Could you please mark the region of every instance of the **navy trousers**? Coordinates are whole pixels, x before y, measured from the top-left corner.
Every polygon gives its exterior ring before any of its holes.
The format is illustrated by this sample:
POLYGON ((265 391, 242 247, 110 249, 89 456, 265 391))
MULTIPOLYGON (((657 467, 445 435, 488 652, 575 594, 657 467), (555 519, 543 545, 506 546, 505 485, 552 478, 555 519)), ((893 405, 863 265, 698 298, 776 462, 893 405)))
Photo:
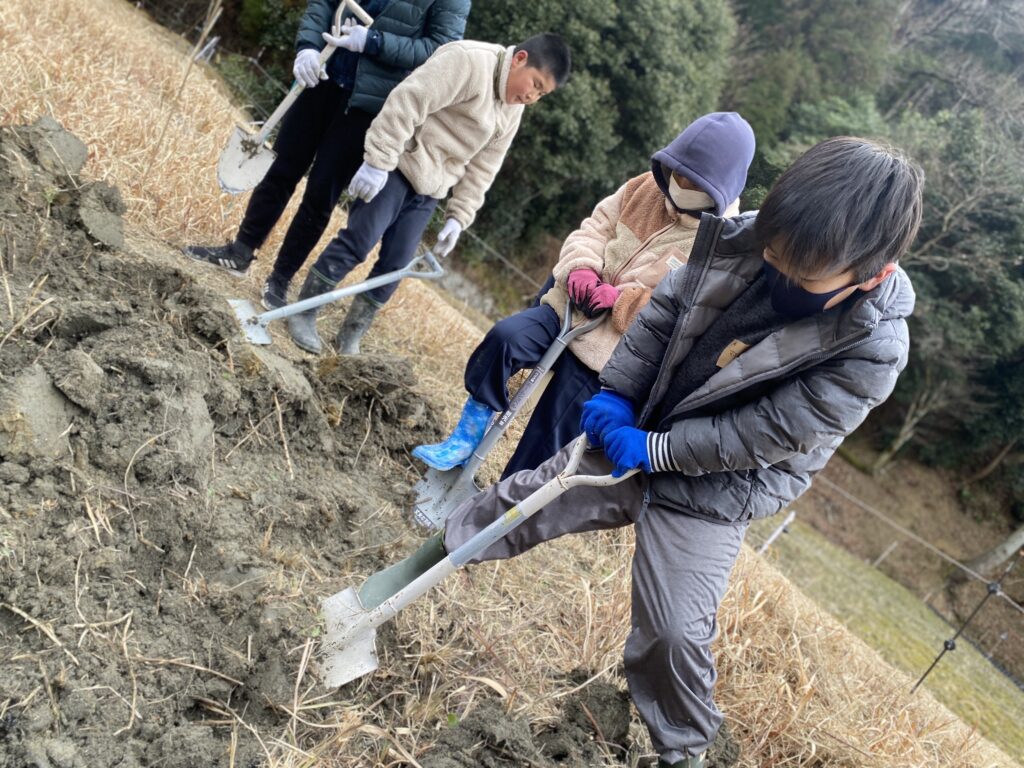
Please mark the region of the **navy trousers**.
MULTIPOLYGON (((507 381, 516 372, 536 365, 558 335, 561 328, 561 320, 551 306, 540 304, 495 323, 472 354, 466 367, 464 382, 467 391, 472 398, 496 411, 506 410, 509 403, 507 381)), ((583 403, 600 389, 598 374, 585 366, 567 349, 553 367, 553 377, 537 405, 512 458, 503 472, 502 478, 522 469, 534 469, 578 435, 583 403)))
POLYGON ((374 116, 359 109, 349 109, 348 103, 351 92, 325 80, 310 90, 305 88, 283 119, 273 147, 277 156, 266 175, 253 191, 236 238, 254 250, 260 248, 279 219, 303 176, 310 171, 300 206, 288 229, 274 265, 274 271, 289 281, 298 271, 324 232, 337 201, 362 161, 365 135, 374 116))
MULTIPOLYGON (((312 269, 325 280, 337 284, 355 267, 364 261, 377 242, 381 243, 380 254, 369 275, 370 279, 403 268, 412 261, 422 236, 439 201, 435 198, 418 194, 398 170, 391 172, 384 187, 369 203, 357 199, 351 205, 347 224, 323 251, 312 269)), ((396 290, 399 282, 393 282, 362 294, 377 306, 383 306, 396 290)))

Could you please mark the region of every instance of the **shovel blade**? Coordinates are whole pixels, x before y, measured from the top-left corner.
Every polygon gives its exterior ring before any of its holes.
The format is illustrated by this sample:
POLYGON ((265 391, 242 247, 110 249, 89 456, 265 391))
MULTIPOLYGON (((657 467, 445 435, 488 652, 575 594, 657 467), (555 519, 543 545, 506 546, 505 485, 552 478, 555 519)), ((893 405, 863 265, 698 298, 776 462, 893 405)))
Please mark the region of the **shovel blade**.
POLYGON ((218 164, 218 180, 222 190, 231 194, 238 194, 254 188, 266 174, 276 157, 276 153, 268 147, 254 142, 254 136, 237 126, 220 156, 218 164))
POLYGON ((259 322, 260 311, 250 301, 241 299, 228 300, 240 323, 241 328, 246 338, 250 343, 258 345, 268 345, 272 344, 272 338, 266 326, 259 322))
POLYGON ((375 629, 370 627, 353 634, 352 630, 367 614, 360 601, 357 593, 352 587, 323 600, 322 607, 326 628, 321 661, 322 677, 327 687, 338 687, 374 671, 378 666, 378 659, 375 649, 375 629))
POLYGON ((460 467, 446 471, 427 469, 420 481, 412 488, 416 500, 413 506, 412 516, 415 523, 430 530, 440 530, 444 525, 446 518, 460 505, 480 490, 473 479, 460 467))

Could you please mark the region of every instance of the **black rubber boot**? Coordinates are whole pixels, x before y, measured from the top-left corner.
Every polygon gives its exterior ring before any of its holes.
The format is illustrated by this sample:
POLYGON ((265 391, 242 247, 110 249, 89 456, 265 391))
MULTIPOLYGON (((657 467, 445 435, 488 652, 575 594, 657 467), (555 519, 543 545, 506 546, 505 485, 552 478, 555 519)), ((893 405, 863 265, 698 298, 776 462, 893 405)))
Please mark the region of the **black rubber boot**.
POLYGON ((194 259, 220 267, 237 276, 245 276, 254 259, 253 249, 237 241, 220 246, 189 245, 184 248, 184 253, 194 259))
MULTIPOLYGON (((319 354, 322 349, 322 343, 317 333, 316 326, 316 319, 320 308, 316 307, 287 317, 288 328, 293 341, 302 349, 313 354, 319 354)), ((311 270, 307 276, 298 296, 298 301, 311 298, 333 290, 334 285, 325 280, 311 270)))
POLYGON ((336 351, 342 355, 357 355, 360 351, 360 340, 372 323, 379 307, 362 294, 357 294, 354 298, 346 317, 336 336, 334 344, 336 351))

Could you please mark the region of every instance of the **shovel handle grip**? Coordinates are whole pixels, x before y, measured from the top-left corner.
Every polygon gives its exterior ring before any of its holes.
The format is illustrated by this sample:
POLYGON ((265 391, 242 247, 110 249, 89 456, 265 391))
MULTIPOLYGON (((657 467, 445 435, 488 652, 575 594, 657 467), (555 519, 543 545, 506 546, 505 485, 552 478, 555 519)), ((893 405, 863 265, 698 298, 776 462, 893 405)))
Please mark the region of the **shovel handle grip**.
POLYGON ((374 21, 373 17, 368 14, 355 0, 344 0, 343 5, 349 9, 355 16, 367 26, 372 25, 374 21))

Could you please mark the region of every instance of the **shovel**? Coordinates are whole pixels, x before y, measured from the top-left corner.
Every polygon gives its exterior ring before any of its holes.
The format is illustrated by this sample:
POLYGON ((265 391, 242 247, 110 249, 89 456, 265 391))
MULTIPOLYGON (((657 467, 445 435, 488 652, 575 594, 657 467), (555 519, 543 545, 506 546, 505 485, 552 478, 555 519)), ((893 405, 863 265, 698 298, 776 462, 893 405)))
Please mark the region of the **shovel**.
POLYGON ((573 305, 571 300, 567 304, 560 333, 510 401, 509 406, 489 427, 471 456, 462 466, 446 471, 429 468, 413 489, 416 500, 413 506, 413 520, 426 529, 441 529, 446 517, 462 503, 480 490, 475 480, 476 473, 511 422, 530 399, 557 360, 572 340, 596 328, 604 319, 603 315, 571 328, 573 305))
POLYGON ((632 469, 621 477, 574 474, 588 445, 585 434, 576 439, 565 469, 450 554, 445 553, 441 541, 443 534, 439 533, 426 542, 416 553, 389 568, 371 575, 358 591, 351 587, 324 600, 322 606, 326 627, 322 650, 322 676, 327 686, 338 687, 375 670, 379 666, 374 644, 376 629, 460 567, 464 565, 567 490, 579 486, 613 486, 638 472, 632 469))
POLYGON ((268 330, 268 324, 272 321, 296 314, 406 278, 414 278, 432 280, 440 279, 444 274, 444 269, 431 251, 424 251, 410 262, 406 267, 372 278, 272 310, 260 313, 252 302, 242 299, 231 299, 227 302, 232 306, 246 338, 250 343, 258 345, 271 345, 272 338, 268 330))
MULTIPOLYGON (((288 94, 265 122, 258 133, 253 134, 241 127, 236 127, 218 161, 218 181, 223 191, 233 195, 250 190, 263 178, 276 158, 276 153, 265 144, 270 133, 306 87, 297 81, 288 94)), ((344 0, 338 7, 333 20, 331 32, 335 37, 339 35, 341 18, 346 7, 368 27, 374 20, 353 0, 344 0)), ((336 49, 333 45, 327 45, 320 53, 320 66, 323 67, 336 49)))

